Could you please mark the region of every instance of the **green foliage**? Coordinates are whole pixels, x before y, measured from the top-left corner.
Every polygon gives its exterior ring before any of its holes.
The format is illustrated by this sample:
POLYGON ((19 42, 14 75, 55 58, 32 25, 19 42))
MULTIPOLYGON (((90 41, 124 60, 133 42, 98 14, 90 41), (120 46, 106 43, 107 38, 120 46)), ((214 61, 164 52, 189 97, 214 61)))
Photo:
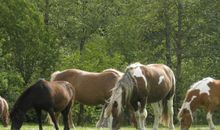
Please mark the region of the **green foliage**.
POLYGON ((3 1, 0 7, 1 11, 2 10, 0 15, 1 19, 0 21, 1 28, 0 28, 3 35, 1 39, 2 53, 3 56, 8 57, 4 60, 6 60, 7 64, 10 64, 12 70, 19 72, 26 83, 32 82, 30 80, 37 70, 39 72, 38 77, 44 75, 48 76, 47 72, 50 72, 54 65, 56 60, 58 56, 56 49, 56 42, 54 42, 53 36, 50 32, 46 31, 42 16, 40 14, 32 4, 25 1, 20 1, 12 0, 10 1, 3 1))
POLYGON ((9 101, 8 103, 11 108, 14 102, 13 100, 17 98, 19 94, 24 90, 22 89, 26 89, 22 86, 24 86, 24 82, 21 76, 17 73, 8 71, 6 72, 2 71, 1 73, 0 71, 0 95, 9 101))

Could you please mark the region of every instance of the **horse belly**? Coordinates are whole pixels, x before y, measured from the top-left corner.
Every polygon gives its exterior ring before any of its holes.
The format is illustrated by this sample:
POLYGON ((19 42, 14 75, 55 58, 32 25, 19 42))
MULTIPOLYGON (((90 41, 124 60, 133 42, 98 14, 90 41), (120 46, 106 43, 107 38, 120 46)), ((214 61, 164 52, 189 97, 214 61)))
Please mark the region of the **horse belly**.
POLYGON ((107 99, 111 96, 110 89, 105 86, 104 87, 100 86, 96 87, 98 86, 94 87, 90 86, 84 87, 80 86, 82 87, 76 88, 76 100, 83 104, 88 105, 95 105, 104 104, 107 99), (110 91, 109 92, 109 93, 106 92, 110 91))
POLYGON ((95 105, 104 104, 105 102, 105 98, 102 96, 97 95, 95 96, 91 95, 93 96, 89 96, 89 94, 87 95, 83 95, 81 94, 80 96, 76 96, 76 100, 83 104, 87 105, 91 105, 91 106, 95 105))
POLYGON ((157 102, 165 98, 166 98, 166 97, 169 92, 170 91, 159 91, 161 92, 156 92, 158 93, 154 92, 150 93, 150 95, 148 95, 147 101, 148 103, 152 103, 157 102))
POLYGON ((57 101, 57 103, 55 100, 54 106, 54 110, 57 111, 61 111, 65 109, 69 103, 70 101, 66 99, 65 99, 61 101, 57 101))
POLYGON ((60 111, 64 110, 71 101, 71 96, 66 92, 67 93, 63 92, 65 93, 57 93, 55 97, 54 98, 54 107, 55 111, 60 111))

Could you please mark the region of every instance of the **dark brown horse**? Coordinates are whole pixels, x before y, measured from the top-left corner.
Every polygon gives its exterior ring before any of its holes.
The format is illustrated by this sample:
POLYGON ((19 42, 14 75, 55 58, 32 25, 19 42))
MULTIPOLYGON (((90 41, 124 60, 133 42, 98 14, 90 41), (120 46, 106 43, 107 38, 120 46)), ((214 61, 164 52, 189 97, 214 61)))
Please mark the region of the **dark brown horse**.
POLYGON ((61 112, 63 116, 64 126, 64 130, 69 130, 68 117, 69 112, 74 100, 75 96, 75 90, 73 86, 69 83, 65 81, 48 82, 48 81, 42 79, 38 81, 33 85, 25 90, 18 99, 14 105, 10 115, 12 121, 11 130, 19 130, 21 127, 24 120, 25 114, 29 109, 34 108, 37 114, 39 123, 39 129, 42 130, 41 115, 41 111, 44 110, 50 114, 56 130, 58 130, 59 129, 57 123, 55 119, 54 112, 61 112))
POLYGON ((0 113, 4 128, 5 127, 7 127, 9 123, 9 109, 8 104, 6 100, 0 96, 0 113))
POLYGON ((104 105, 111 95, 111 91, 110 91, 115 85, 118 80, 118 79, 124 74, 114 69, 109 69, 102 71, 104 72, 97 73, 93 72, 89 72, 77 69, 66 69, 68 70, 54 72, 51 76, 51 81, 67 81, 73 85, 75 87, 76 91, 76 100, 83 104, 88 105, 94 106, 98 105, 103 104, 102 112, 100 116, 100 120, 98 121, 97 126, 98 127, 104 126, 103 123, 103 115, 106 105, 104 105))
POLYGON ((193 84, 186 94, 185 99, 180 110, 178 114, 178 118, 180 122, 180 124, 181 130, 188 130, 191 125, 193 121, 193 113, 198 107, 203 106, 203 107, 205 110, 207 115, 206 116, 209 127, 209 130, 214 130, 215 128, 214 124, 212 120, 213 111, 220 107, 220 80, 216 80, 212 78, 208 77, 209 78, 205 78, 193 84))
POLYGON ((144 65, 139 63, 135 63, 128 66, 124 75, 118 82, 112 91, 112 95, 109 103, 105 111, 105 117, 111 117, 111 120, 109 124, 110 129, 118 130, 120 127, 120 119, 122 112, 122 108, 127 107, 133 110, 132 118, 136 118, 137 124, 136 128, 140 130, 145 130, 145 119, 147 116, 147 112, 145 108, 146 104, 151 104, 153 108, 155 117, 154 122, 153 130, 157 130, 159 123, 160 119, 165 124, 169 126, 170 130, 174 130, 173 117, 173 99, 175 91, 175 77, 173 72, 168 66, 161 64, 156 64, 144 65))

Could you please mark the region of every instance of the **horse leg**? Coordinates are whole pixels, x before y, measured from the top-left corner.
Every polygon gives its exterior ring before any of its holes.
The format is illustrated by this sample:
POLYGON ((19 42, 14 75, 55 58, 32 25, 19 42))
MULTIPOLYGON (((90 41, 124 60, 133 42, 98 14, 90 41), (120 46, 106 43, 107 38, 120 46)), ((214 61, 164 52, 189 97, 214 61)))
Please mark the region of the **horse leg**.
POLYGON ((214 124, 212 120, 212 112, 208 111, 210 112, 207 112, 207 116, 206 116, 209 126, 209 130, 214 130, 215 128, 214 124))
POLYGON ((69 129, 70 128, 76 129, 75 128, 72 117, 72 111, 70 109, 68 116, 69 129))
POLYGON ((108 123, 107 120, 108 119, 104 119, 104 115, 105 109, 107 105, 108 104, 104 104, 102 107, 102 109, 98 122, 96 124, 97 129, 98 128, 103 127, 107 127, 108 124, 106 123, 108 123))
POLYGON ((162 102, 160 101, 161 102, 152 103, 151 105, 153 109, 154 113, 154 121, 153 130, 158 130, 159 122, 160 122, 160 118, 162 114, 162 102))
MULTIPOLYGON (((53 123, 49 114, 48 113, 44 122, 49 123, 47 124, 53 125, 53 123)), ((56 112, 55 115, 56 120, 59 125, 59 114, 60 113, 56 112)))
POLYGON ((44 122, 46 122, 48 124, 52 125, 53 123, 51 119, 49 114, 48 113, 44 122))
POLYGON ((42 112, 41 109, 37 109, 37 107, 35 110, 37 114, 39 126, 39 130, 43 130, 42 126, 41 115, 42 112))
POLYGON ((171 130, 175 130, 174 124, 173 121, 174 110, 173 109, 173 95, 168 101, 167 106, 168 104, 168 108, 169 120, 169 129, 171 130))
POLYGON ((140 122, 141 126, 141 130, 146 130, 145 125, 145 120, 147 116, 147 111, 148 110, 144 109, 140 111, 140 116, 141 124, 140 122))
POLYGON ((141 105, 139 101, 138 103, 139 109, 135 112, 135 116, 138 123, 137 122, 138 126, 137 124, 139 130, 146 130, 145 125, 145 120, 147 116, 147 112, 145 108, 144 110, 145 104, 143 105, 144 104, 141 105))
POLYGON ((138 128, 137 123, 137 121, 135 117, 135 111, 132 105, 131 107, 131 104, 129 104, 128 109, 130 116, 130 120, 132 124, 133 124, 135 128, 138 128))
POLYGON ((67 107, 66 106, 65 110, 62 111, 63 119, 64 126, 64 130, 70 130, 69 123, 69 118, 70 110, 72 103, 69 103, 67 107))
POLYGON ((54 123, 54 126, 56 130, 59 130, 56 120, 54 113, 54 110, 51 108, 48 112, 51 118, 53 123, 54 123))
POLYGON ((70 130, 68 120, 68 113, 65 111, 62 112, 63 117, 64 129, 65 130, 70 130))

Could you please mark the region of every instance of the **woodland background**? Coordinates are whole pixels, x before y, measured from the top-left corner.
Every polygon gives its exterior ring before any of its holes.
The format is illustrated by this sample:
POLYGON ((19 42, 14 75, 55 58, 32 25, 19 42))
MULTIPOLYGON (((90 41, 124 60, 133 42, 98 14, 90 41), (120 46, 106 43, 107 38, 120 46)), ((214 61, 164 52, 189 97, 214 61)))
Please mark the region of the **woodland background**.
MULTIPOLYGON (((187 89, 195 82, 209 76, 220 80, 220 0, 214 0, 211 1, 207 0, 0 0, 0 95, 6 99, 9 103, 11 108, 17 98, 23 90, 40 78, 50 79, 50 74, 57 70, 62 70, 70 68, 76 68, 89 71, 99 72, 108 68, 114 68, 123 71, 127 65, 138 61, 144 64, 157 63, 161 63, 166 64, 174 70, 177 80, 177 85, 174 108, 175 110, 175 122, 177 123, 176 115, 185 95, 187 89)), ((99 117, 101 106, 94 107, 84 106, 77 103, 73 106, 74 116, 74 122, 78 125, 94 125, 99 117)), ((207 122, 203 110, 197 110, 195 117, 195 124, 202 124, 207 122)), ((31 122, 36 120, 36 115, 31 112, 27 116, 26 121, 31 122)), ((214 122, 220 125, 220 110, 214 114, 214 122)), ((153 118, 151 108, 149 107, 149 114, 147 122, 152 124, 153 118)))

